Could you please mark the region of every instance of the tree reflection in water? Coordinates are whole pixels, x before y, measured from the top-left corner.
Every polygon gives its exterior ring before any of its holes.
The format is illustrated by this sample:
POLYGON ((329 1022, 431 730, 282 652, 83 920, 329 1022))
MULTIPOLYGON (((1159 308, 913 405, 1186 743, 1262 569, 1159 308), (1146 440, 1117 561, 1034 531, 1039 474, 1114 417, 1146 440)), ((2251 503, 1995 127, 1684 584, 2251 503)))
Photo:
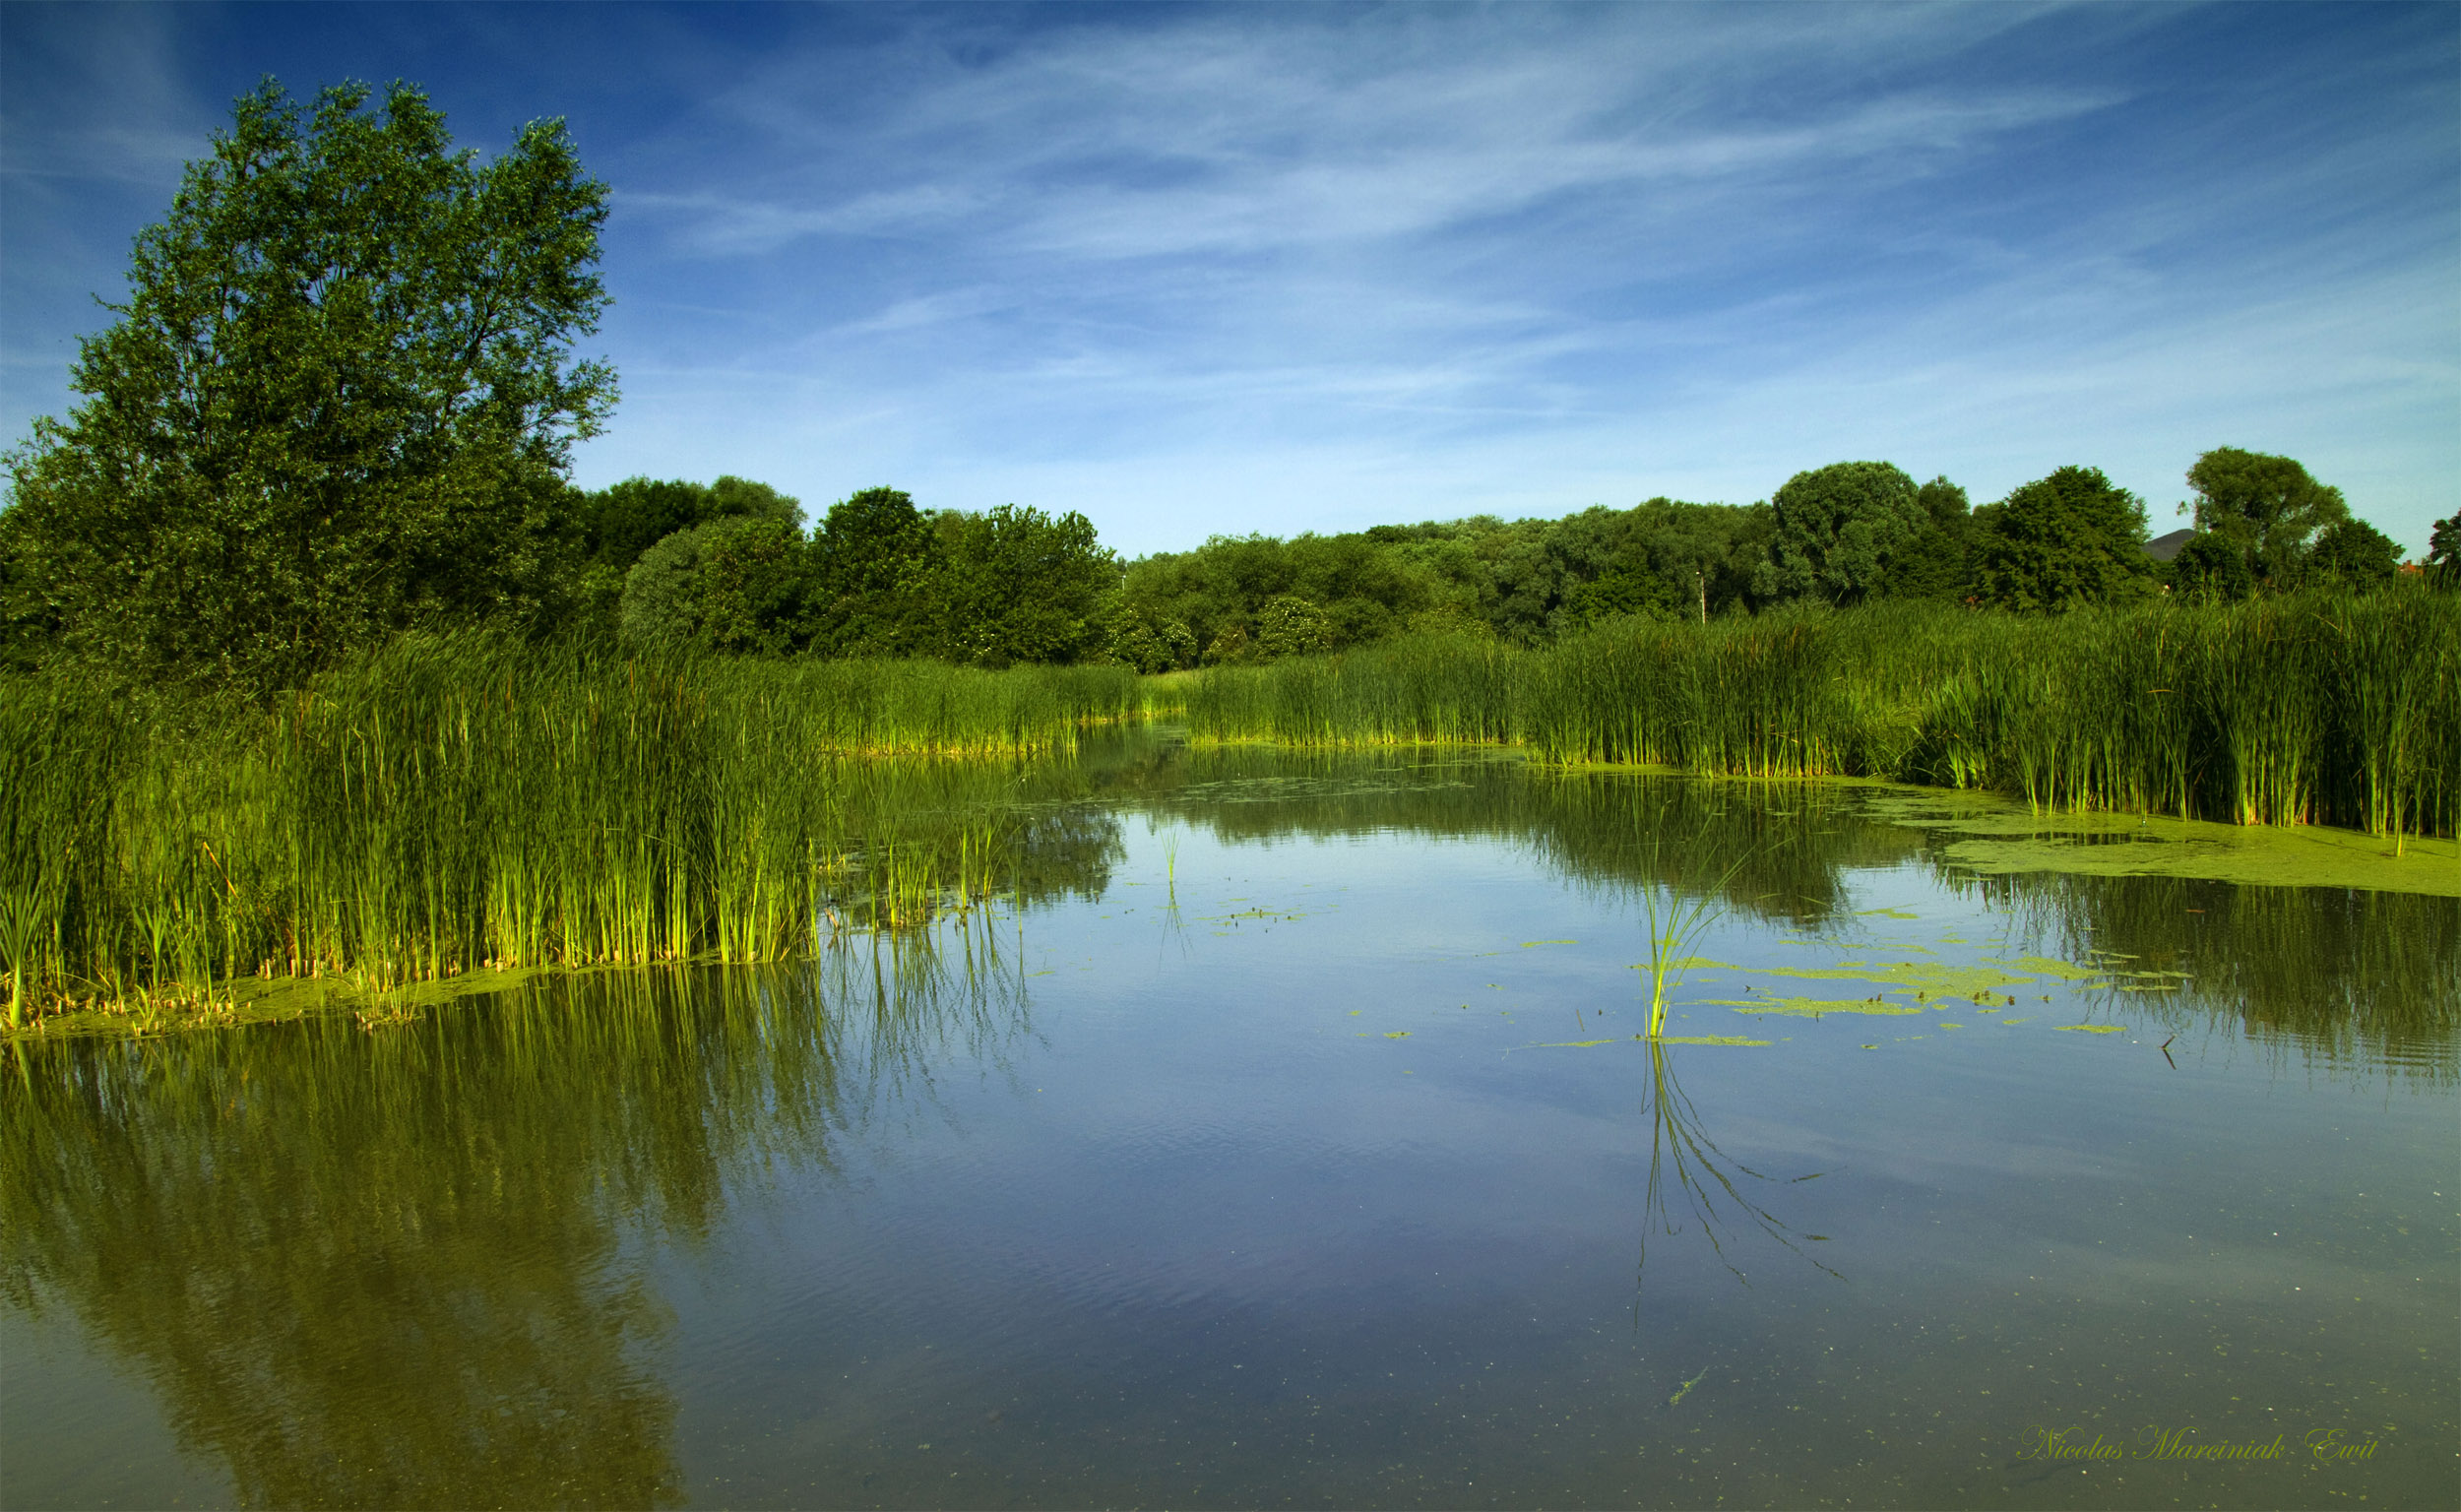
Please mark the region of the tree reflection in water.
POLYGON ((1025 1028, 1015 970, 991 929, 847 949, 796 969, 634 971, 568 977, 370 1034, 341 1018, 165 1040, 17 1047, 0 1166, 0 1287, 16 1307, 68 1310, 101 1346, 149 1378, 184 1450, 226 1467, 241 1504, 285 1506, 672 1505, 683 1497, 672 1442, 677 1408, 659 1371, 673 1325, 652 1283, 658 1245, 705 1243, 733 1196, 782 1168, 828 1168, 843 1137, 910 1095, 928 1096, 927 1063, 964 1050, 996 1059, 1025 1028))

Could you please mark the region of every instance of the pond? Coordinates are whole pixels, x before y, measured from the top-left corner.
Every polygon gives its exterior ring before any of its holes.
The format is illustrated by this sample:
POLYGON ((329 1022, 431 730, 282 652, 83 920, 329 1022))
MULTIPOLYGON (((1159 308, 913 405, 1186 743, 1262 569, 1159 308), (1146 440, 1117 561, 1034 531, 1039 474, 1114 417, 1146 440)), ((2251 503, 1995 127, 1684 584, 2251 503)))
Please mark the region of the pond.
POLYGON ((0 1493, 9 1505, 1839 1506, 2450 1505, 2460 1448, 2461 914, 2447 843, 2409 859, 2442 894, 2214 880, 2212 827, 2062 824, 1913 789, 1547 772, 1483 752, 1307 755, 1135 737, 1081 754, 1021 828, 1018 902, 895 938, 853 934, 800 964, 568 974, 371 1026, 342 1014, 225 1033, 21 1047, 9 1072, 0 1190, 0 1493), (1663 1043, 1645 1040, 1651 931, 1690 911, 1663 1043))

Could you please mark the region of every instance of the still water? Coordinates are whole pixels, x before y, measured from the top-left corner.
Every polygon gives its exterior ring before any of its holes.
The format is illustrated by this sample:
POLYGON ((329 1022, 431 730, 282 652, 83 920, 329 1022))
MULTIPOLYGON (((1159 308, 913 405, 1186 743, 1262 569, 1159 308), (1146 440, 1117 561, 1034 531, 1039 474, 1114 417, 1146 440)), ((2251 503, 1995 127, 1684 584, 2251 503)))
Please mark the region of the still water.
POLYGON ((894 944, 863 937, 794 966, 573 975, 369 1031, 346 1017, 156 1041, 43 1046, 9 1068, 0 1190, 0 1499, 10 1506, 1073 1506, 1216 1505, 2449 1506, 2460 1500, 2461 905, 2451 898, 2132 876, 1975 873, 1904 791, 1546 774, 1486 756, 1305 757, 1141 742, 1088 755, 1026 826, 1019 902, 894 944), (1685 1043, 1642 1042, 1650 897, 1711 900, 1668 1030, 1685 1043))

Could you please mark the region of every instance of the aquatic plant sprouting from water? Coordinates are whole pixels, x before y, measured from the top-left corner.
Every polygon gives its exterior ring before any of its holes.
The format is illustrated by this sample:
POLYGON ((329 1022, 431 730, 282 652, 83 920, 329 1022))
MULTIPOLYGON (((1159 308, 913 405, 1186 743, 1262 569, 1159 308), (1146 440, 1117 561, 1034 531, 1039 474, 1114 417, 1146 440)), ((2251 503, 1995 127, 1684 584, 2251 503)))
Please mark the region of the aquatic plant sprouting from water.
POLYGON ((1679 980, 1689 961, 1689 942, 1724 914, 1724 905, 1715 893, 1704 892, 1689 898, 1651 885, 1643 891, 1644 921, 1647 931, 1648 960, 1639 969, 1648 973, 1648 1038, 1654 1041, 1662 1039, 1671 990, 1679 980))
POLYGON ((1728 913, 1727 894, 1732 883, 1756 857, 1756 850, 1745 850, 1734 858, 1715 881, 1687 895, 1671 883, 1663 886, 1655 878, 1664 872, 1663 850, 1667 829, 1666 805, 1662 804, 1643 848, 1652 861, 1641 888, 1641 905, 1647 939, 1647 960, 1635 968, 1647 973, 1649 982, 1647 1038, 1653 1042, 1662 1040, 1671 992, 1690 964, 1690 944, 1728 913))
POLYGON ((810 948, 814 919, 833 908, 868 927, 908 928, 1001 890, 1005 831, 987 816, 1040 793, 1083 725, 1131 716, 1142 696, 1125 668, 1023 668, 999 673, 920 664, 635 659, 453 634, 406 637, 263 707, 163 691, 98 689, 63 674, 0 674, 0 937, 16 1009, 222 1008, 253 980, 307 978, 375 992, 495 968, 658 963, 710 954, 730 962, 782 959, 810 948))

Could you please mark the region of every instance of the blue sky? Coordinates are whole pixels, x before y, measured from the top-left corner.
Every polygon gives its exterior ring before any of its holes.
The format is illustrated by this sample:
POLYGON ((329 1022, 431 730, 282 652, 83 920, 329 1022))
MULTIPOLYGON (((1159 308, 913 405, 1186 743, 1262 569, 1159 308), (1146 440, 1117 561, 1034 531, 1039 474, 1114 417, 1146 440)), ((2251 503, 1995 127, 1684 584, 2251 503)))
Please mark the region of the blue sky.
POLYGON ((2103 467, 2170 530, 2194 456, 2220 444, 2297 456, 2413 553, 2461 493, 2461 6, 720 7, 46 6, 0 5, 0 437, 66 407, 75 340, 121 290, 130 236, 164 213, 181 169, 263 74, 305 95, 344 78, 419 83, 465 144, 495 152, 530 118, 561 115, 612 196, 603 270, 615 302, 591 349, 618 366, 625 397, 608 432, 577 453, 577 481, 735 472, 775 483, 816 509, 869 484, 905 486, 926 507, 1082 509, 1124 553, 1187 547, 1216 533, 1326 531, 1481 513, 1544 517, 1656 496, 1746 503, 1807 466, 1871 457, 1965 483, 1979 504, 2066 463, 2103 467))

